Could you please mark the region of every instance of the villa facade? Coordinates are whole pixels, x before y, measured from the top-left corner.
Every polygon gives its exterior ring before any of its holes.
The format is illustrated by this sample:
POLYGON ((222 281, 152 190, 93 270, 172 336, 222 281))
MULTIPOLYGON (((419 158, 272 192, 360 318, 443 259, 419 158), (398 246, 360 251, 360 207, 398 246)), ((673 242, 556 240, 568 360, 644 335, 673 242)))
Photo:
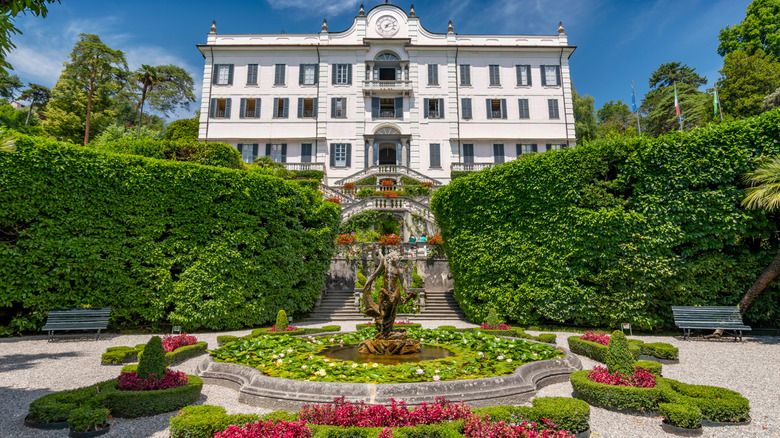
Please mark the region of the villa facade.
POLYGON ((198 46, 205 59, 199 131, 199 140, 227 142, 238 149, 247 163, 259 156, 269 156, 293 170, 317 169, 325 172, 324 184, 335 188, 384 169, 440 184, 449 182, 453 171, 474 171, 517 158, 520 154, 569 147, 575 143, 574 121, 568 60, 576 47, 570 46, 561 26, 556 35, 540 36, 514 35, 456 35, 451 23, 446 33, 434 33, 424 28, 412 9, 409 13, 392 4, 381 4, 366 12, 362 8, 349 29, 331 33, 324 22, 320 33, 304 34, 218 34, 213 25, 206 44, 198 46))

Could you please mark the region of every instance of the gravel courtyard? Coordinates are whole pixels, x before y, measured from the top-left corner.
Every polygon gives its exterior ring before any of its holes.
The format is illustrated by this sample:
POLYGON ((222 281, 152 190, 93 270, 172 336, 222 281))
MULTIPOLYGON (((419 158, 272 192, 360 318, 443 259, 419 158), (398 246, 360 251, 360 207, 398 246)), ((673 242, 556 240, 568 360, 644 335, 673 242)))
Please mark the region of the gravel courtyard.
MULTIPOLYGON (((120 366, 100 366, 100 356, 109 346, 132 345, 148 341, 150 335, 108 335, 96 342, 93 337, 60 335, 56 342, 49 343, 44 336, 0 340, 0 437, 66 437, 66 430, 45 431, 24 427, 23 422, 29 403, 47 393, 84 386, 117 377, 120 366)), ((750 400, 752 424, 744 426, 705 427, 703 437, 780 437, 780 337, 746 337, 744 343, 735 343, 730 340, 711 341, 697 340, 687 342, 677 338, 635 336, 647 342, 668 342, 680 348, 680 364, 664 365, 664 376, 688 383, 722 386, 739 392, 750 400)), ((634 416, 591 407, 591 436, 615 438, 632 437, 660 437, 671 436, 661 431, 661 417, 634 416)), ((104 437, 168 437, 167 427, 171 413, 138 419, 112 419, 110 432, 104 437)), ((205 385, 199 403, 225 406, 230 413, 266 411, 237 403, 237 392, 213 385, 205 385)), ((539 396, 571 396, 573 390, 568 382, 547 386, 539 391, 539 396)), ((175 368, 193 374, 203 355, 178 364, 175 368)), ((440 325, 473 326, 461 321, 422 322, 424 327, 435 327, 440 325)), ((195 335, 215 349, 217 332, 195 335)), ((599 363, 581 356, 584 368, 589 369, 599 363)), ((566 346, 566 339, 571 333, 557 333, 559 345, 566 346)), ((354 328, 355 322, 339 322, 344 329, 354 328)), ((243 335, 250 331, 245 330, 221 334, 243 335)), ((296 325, 316 327, 326 324, 296 325)))

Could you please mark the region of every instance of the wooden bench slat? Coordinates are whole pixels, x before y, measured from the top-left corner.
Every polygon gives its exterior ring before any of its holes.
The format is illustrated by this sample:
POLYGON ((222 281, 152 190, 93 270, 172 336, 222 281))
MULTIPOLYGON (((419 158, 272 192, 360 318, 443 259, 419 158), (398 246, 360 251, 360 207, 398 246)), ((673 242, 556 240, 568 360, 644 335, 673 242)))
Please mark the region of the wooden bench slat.
POLYGON ((94 308, 54 309, 49 311, 46 323, 42 329, 44 331, 48 331, 50 335, 49 340, 52 340, 54 331, 75 330, 97 330, 99 339, 100 331, 107 328, 110 318, 110 313, 111 309, 107 307, 98 307, 94 308))
POLYGON ((705 329, 734 331, 736 341, 736 332, 739 332, 739 337, 741 340, 741 332, 752 330, 749 326, 745 325, 737 307, 721 306, 672 306, 675 325, 685 330, 685 338, 690 338, 690 330, 697 329, 695 330, 705 329))

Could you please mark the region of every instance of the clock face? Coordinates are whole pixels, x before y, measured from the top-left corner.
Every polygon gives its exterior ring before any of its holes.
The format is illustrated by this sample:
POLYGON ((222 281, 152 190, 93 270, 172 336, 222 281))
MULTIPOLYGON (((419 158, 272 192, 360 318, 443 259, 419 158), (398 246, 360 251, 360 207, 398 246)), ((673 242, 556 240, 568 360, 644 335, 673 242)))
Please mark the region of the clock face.
POLYGON ((399 28, 397 20, 391 16, 383 16, 378 19, 376 23, 376 29, 379 34, 383 36, 388 37, 396 34, 399 28))

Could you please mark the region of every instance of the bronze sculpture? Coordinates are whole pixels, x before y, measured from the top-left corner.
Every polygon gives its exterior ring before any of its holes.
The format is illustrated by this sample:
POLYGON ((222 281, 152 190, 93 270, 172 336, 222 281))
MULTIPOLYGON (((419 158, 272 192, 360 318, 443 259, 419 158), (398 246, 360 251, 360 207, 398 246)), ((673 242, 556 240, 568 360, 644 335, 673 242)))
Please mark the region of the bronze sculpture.
POLYGON ((420 352, 421 348, 419 340, 408 339, 405 329, 393 330, 398 306, 416 297, 417 293, 410 293, 407 280, 403 273, 401 265, 401 254, 397 249, 384 256, 379 248, 375 248, 374 258, 379 260, 377 268, 370 276, 365 283, 362 294, 365 309, 363 313, 374 318, 377 331, 374 340, 364 341, 359 345, 359 352, 381 355, 407 354, 420 352), (384 271, 385 277, 377 299, 378 303, 374 301, 371 294, 374 282, 384 271), (402 284, 398 284, 400 279, 402 284))

